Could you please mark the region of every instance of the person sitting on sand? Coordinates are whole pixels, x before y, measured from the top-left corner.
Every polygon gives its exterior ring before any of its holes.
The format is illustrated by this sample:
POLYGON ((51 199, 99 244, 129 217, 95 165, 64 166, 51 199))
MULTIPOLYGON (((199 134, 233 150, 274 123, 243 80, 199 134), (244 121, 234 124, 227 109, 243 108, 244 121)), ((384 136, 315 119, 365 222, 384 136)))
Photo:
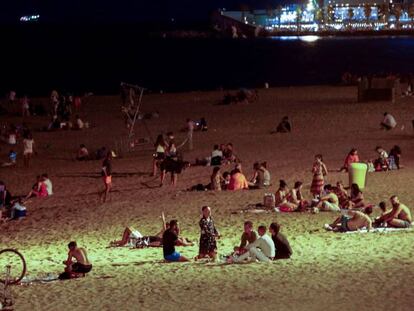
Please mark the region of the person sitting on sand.
POLYGON ((221 167, 217 166, 213 168, 213 172, 210 179, 211 180, 210 185, 210 190, 215 191, 221 191, 222 189, 221 185, 224 180, 220 173, 220 168, 221 167))
POLYGON ((67 260, 62 263, 66 265, 65 272, 59 275, 59 279, 63 280, 64 279, 69 279, 73 278, 84 277, 86 273, 89 273, 92 269, 92 265, 88 259, 86 249, 77 247, 77 242, 73 241, 68 244, 69 251, 67 260), (71 259, 75 258, 75 262, 71 259))
POLYGON ((392 205, 392 209, 390 212, 386 213, 379 218, 378 222, 387 224, 387 226, 397 228, 408 228, 412 226, 412 217, 410 209, 404 204, 400 203, 399 199, 396 195, 392 195, 390 199, 392 205))
POLYGON ((49 178, 47 173, 43 173, 41 176, 43 182, 46 186, 46 188, 48 195, 49 196, 53 195, 53 185, 50 179, 49 178))
POLYGON ((284 116, 278 125, 277 124, 276 131, 271 132, 273 133, 290 133, 292 129, 291 123, 290 122, 288 116, 284 116))
POLYGON ((363 208, 365 205, 364 198, 363 194, 358 185, 359 184, 354 183, 352 185, 351 183, 350 194, 350 200, 348 201, 348 205, 346 208, 352 209, 356 209, 363 208))
POLYGON ((297 211, 305 211, 305 210, 308 206, 309 205, 307 201, 303 199, 302 191, 303 183, 300 181, 296 181, 294 185, 294 188, 290 190, 287 196, 287 199, 288 203, 294 204, 294 210, 297 211))
POLYGON ((246 246, 247 252, 237 257, 229 257, 229 264, 233 261, 237 263, 242 262, 247 259, 250 258, 251 261, 269 262, 274 259, 275 255, 275 246, 270 236, 266 234, 267 230, 265 226, 261 225, 258 229, 259 238, 255 241, 251 243, 246 246))
POLYGON ((226 171, 227 172, 224 172, 222 177, 223 177, 222 183, 221 185, 221 189, 224 190, 228 190, 228 187, 230 183, 231 178, 231 174, 230 173, 226 171))
POLYGON ((324 188, 326 192, 326 195, 322 196, 319 200, 319 201, 316 207, 320 210, 323 211, 332 211, 337 212, 335 211, 340 211, 339 202, 339 200, 337 196, 334 192, 334 191, 333 187, 329 184, 327 184, 324 188))
POLYGON ((234 248, 235 253, 238 255, 245 253, 247 251, 246 246, 256 241, 258 237, 258 236, 257 232, 253 230, 253 223, 250 221, 246 221, 244 224, 244 229, 243 233, 241 237, 241 241, 239 246, 234 248))
POLYGON ((283 259, 289 259, 293 253, 290 244, 285 235, 280 232, 280 226, 278 223, 272 222, 269 227, 269 231, 275 247, 275 255, 274 260, 283 259))
POLYGON ((229 190, 233 191, 238 190, 249 189, 249 186, 246 178, 244 174, 241 173, 240 169, 234 169, 231 173, 230 183, 229 184, 227 188, 227 190, 229 190))
POLYGON ((396 127, 397 123, 394 117, 394 116, 387 112, 386 113, 385 111, 383 120, 380 124, 381 129, 390 130, 396 127))
POLYGON ((334 190, 334 191, 338 198, 339 202, 339 207, 343 209, 347 209, 349 206, 349 202, 350 198, 346 189, 341 181, 338 181, 334 190))
POLYGON ((48 186, 44 183, 44 179, 43 177, 39 175, 36 179, 36 183, 32 186, 32 189, 25 198, 24 201, 25 201, 33 197, 43 198, 48 196, 47 187, 48 186))
POLYGON ((85 161, 89 159, 89 152, 85 145, 83 144, 81 144, 77 152, 76 160, 81 161, 85 161))
POLYGON ((257 162, 255 162, 253 166, 254 172, 253 176, 248 184, 250 189, 261 189, 270 186, 270 172, 266 169, 267 163, 265 162, 261 163, 257 162))
POLYGON ((345 213, 339 217, 330 225, 326 224, 325 228, 330 231, 337 231, 341 232, 354 231, 366 228, 369 232, 372 228, 372 221, 369 216, 372 212, 372 207, 368 207, 363 210, 363 212, 354 210, 349 210, 345 213))
POLYGON ((214 261, 217 255, 217 245, 216 240, 220 238, 220 234, 216 228, 213 220, 211 216, 211 208, 208 206, 202 206, 202 217, 199 222, 200 230, 201 230, 199 248, 199 253, 195 260, 208 257, 214 261))
POLYGON ((227 163, 231 163, 236 161, 237 159, 237 158, 234 153, 233 143, 228 143, 225 147, 224 151, 223 149, 223 153, 224 161, 227 163))
POLYGON ((11 149, 8 155, 8 162, 3 162, 1 165, 1 167, 12 167, 16 166, 17 158, 17 153, 12 149, 11 149))
POLYGON ((76 115, 75 120, 75 126, 74 124, 73 129, 78 130, 83 130, 85 128, 85 124, 82 120, 79 115, 76 115))
POLYGON ((288 197, 289 191, 287 184, 284 180, 280 180, 279 183, 279 187, 275 194, 275 205, 280 211, 285 212, 291 212, 296 210, 297 209, 297 205, 293 203, 288 201, 288 197))
POLYGON ((384 223, 383 218, 384 220, 391 211, 392 211, 392 209, 388 209, 386 205, 386 202, 382 201, 381 201, 378 206, 381 211, 381 216, 377 217, 374 221, 373 225, 375 226, 373 227, 382 227, 386 226, 386 223, 384 223))
POLYGON ((164 259, 168 262, 186 262, 190 260, 188 259, 175 250, 175 245, 181 246, 185 246, 190 245, 183 240, 178 237, 180 231, 179 224, 177 220, 171 220, 169 223, 169 228, 165 230, 162 237, 163 245, 163 255, 164 259))
POLYGON ((377 146, 375 149, 379 156, 375 161, 374 164, 376 171, 380 171, 384 170, 385 171, 389 169, 388 154, 381 146, 377 146))
POLYGON ((319 154, 315 156, 315 160, 313 164, 312 170, 313 176, 310 192, 313 194, 314 198, 315 198, 321 195, 323 189, 325 176, 328 174, 328 171, 325 164, 324 164, 322 155, 320 154, 319 154))
POLYGON ((344 172, 348 172, 348 170, 351 164, 360 162, 360 161, 357 149, 353 148, 352 148, 345 159, 344 164, 340 169, 339 172, 346 171, 344 172))

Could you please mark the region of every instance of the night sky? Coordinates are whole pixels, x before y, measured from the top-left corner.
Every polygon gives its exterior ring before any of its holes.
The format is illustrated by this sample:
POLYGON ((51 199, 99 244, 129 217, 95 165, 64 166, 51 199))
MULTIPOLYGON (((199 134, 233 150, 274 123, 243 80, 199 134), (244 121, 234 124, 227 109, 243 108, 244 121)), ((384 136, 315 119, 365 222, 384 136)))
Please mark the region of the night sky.
POLYGON ((245 4, 252 8, 265 8, 270 5, 275 7, 282 0, 0 0, 0 22, 7 23, 13 23, 18 21, 19 17, 23 15, 40 14, 42 22, 131 22, 158 21, 167 20, 174 18, 179 21, 182 20, 206 20, 212 10, 219 8, 234 9, 239 9, 241 4, 245 4))

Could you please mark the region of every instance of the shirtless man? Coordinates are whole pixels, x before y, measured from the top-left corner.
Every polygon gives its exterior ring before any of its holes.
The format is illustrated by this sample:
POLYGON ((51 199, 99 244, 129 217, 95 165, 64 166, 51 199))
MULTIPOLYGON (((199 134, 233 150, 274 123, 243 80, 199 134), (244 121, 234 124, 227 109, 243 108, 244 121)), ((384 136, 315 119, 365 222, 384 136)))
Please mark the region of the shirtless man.
POLYGON ((89 262, 85 248, 78 248, 76 242, 73 241, 68 244, 69 251, 67 260, 62 263, 66 265, 65 272, 60 275, 58 279, 65 279, 76 278, 85 276, 86 273, 90 272, 92 268, 92 264, 89 262), (75 258, 75 262, 71 259, 75 258))
POLYGON ((247 250, 246 246, 256 241, 258 237, 258 236, 257 232, 253 230, 253 223, 250 221, 246 221, 244 224, 244 231, 241 237, 241 242, 239 247, 235 247, 234 250, 238 255, 245 253, 247 250))
POLYGON ((379 220, 383 223, 387 223, 388 227, 401 228, 407 228, 411 227, 412 220, 412 216, 409 208, 405 204, 400 203, 399 199, 396 195, 392 195, 390 199, 392 205, 392 209, 389 213, 385 213, 379 220))
POLYGON ((369 232, 372 228, 372 221, 369 216, 372 212, 372 207, 368 207, 362 212, 355 210, 348 210, 346 215, 342 215, 336 219, 333 223, 329 225, 325 225, 325 228, 330 231, 339 231, 343 232, 348 231, 355 231, 361 229, 365 227, 369 232))

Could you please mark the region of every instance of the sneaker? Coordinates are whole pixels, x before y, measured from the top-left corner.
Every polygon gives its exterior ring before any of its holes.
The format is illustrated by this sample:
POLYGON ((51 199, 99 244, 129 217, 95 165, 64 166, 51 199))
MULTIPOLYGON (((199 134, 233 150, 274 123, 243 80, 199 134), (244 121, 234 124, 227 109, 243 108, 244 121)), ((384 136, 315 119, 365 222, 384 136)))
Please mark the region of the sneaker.
POLYGON ((328 224, 324 224, 324 228, 329 231, 333 231, 333 228, 328 224))

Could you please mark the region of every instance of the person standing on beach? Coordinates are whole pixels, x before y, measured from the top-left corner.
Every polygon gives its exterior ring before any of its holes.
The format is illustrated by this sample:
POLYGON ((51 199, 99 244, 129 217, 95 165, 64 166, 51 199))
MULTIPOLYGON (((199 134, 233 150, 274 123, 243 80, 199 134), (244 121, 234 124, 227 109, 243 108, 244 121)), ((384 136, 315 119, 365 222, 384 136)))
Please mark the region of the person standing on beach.
POLYGON ((325 164, 323 162, 323 155, 319 154, 315 156, 315 160, 312 169, 313 177, 310 191, 314 197, 317 197, 321 195, 323 189, 324 183, 324 179, 327 174, 328 171, 325 164))
POLYGON ((110 151, 109 150, 103 162, 102 167, 101 173, 105 187, 105 188, 100 194, 100 198, 102 202, 106 202, 107 197, 112 187, 112 152, 110 151))
POLYGON ((188 117, 186 121, 187 123, 187 139, 188 137, 189 150, 193 150, 193 134, 195 126, 195 122, 190 119, 188 117))
POLYGON ((30 159, 32 158, 33 152, 34 141, 32 136, 30 132, 28 132, 25 136, 23 140, 23 149, 24 165, 27 169, 30 165, 30 159))
POLYGON ((217 248, 216 239, 221 237, 219 233, 215 227, 213 219, 211 217, 211 208, 208 206, 202 206, 202 217, 199 222, 200 229, 201 229, 199 249, 199 255, 195 259, 199 259, 208 257, 215 260, 217 256, 217 248))

